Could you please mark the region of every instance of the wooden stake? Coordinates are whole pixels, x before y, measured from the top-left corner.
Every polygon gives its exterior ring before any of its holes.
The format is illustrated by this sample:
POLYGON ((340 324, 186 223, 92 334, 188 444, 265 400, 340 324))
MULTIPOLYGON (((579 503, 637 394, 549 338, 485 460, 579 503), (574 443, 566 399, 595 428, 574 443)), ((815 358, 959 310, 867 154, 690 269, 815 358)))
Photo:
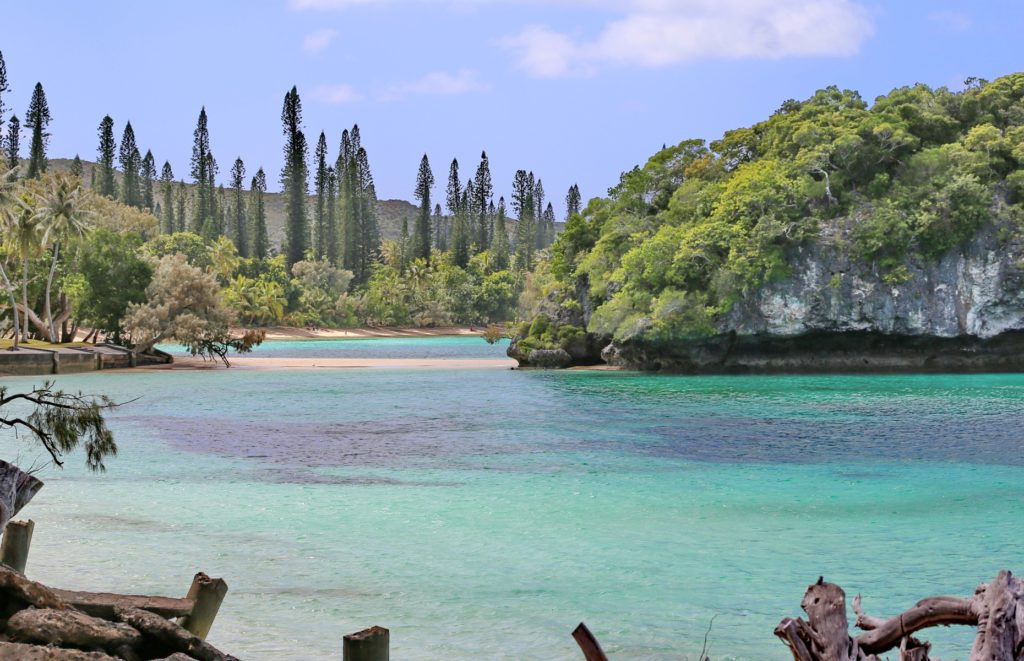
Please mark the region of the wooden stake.
POLYGON ((389 661, 389 630, 378 625, 362 631, 344 636, 343 643, 343 661, 389 661))
POLYGON ((198 572, 185 598, 195 601, 191 614, 183 618, 179 623, 182 627, 201 639, 205 640, 211 628, 218 611, 228 589, 226 582, 219 578, 214 579, 202 572, 198 572))
POLYGON ((18 521, 9 521, 3 533, 2 542, 0 546, 0 563, 24 574, 34 529, 34 522, 30 520, 18 521))
POLYGON ((608 661, 608 660, 596 639, 586 626, 582 621, 573 632, 572 635, 583 652, 586 661, 608 661))

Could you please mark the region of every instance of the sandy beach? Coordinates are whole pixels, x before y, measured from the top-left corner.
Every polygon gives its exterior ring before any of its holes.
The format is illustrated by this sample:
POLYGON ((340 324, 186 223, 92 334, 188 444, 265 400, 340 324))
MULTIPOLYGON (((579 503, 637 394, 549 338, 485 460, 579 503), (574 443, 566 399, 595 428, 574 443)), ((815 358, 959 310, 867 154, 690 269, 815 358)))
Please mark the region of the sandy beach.
MULTIPOLYGON (((517 366, 517 362, 511 358, 495 359, 406 358, 294 358, 247 356, 232 356, 230 359, 231 369, 283 370, 296 369, 356 369, 379 368, 404 369, 509 369, 517 366)), ((139 370, 189 370, 224 369, 224 365, 219 361, 204 360, 200 358, 175 356, 174 363, 165 365, 142 366, 132 369, 139 370)))
POLYGON ((344 329, 318 329, 314 330, 302 328, 282 326, 273 326, 264 328, 267 340, 324 339, 358 339, 381 338, 459 336, 470 335, 480 335, 484 327, 449 327, 427 328, 395 327, 371 327, 344 329))

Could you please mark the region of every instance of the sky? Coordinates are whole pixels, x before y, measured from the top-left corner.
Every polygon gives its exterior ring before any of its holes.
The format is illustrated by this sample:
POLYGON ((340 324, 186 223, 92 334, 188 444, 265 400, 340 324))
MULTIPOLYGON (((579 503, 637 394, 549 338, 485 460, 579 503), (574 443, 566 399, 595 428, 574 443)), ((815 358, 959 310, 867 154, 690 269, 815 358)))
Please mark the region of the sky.
POLYGON ((131 2, 38 1, 4 4, 2 50, 11 89, 3 103, 22 118, 37 80, 44 85, 52 115, 49 156, 95 158, 98 126, 104 114, 114 117, 117 137, 130 120, 142 150, 151 149, 159 166, 167 159, 178 177, 186 176, 198 109, 207 107, 212 148, 224 182, 236 156, 244 160, 250 176, 262 165, 275 191, 282 161, 281 107, 285 93, 296 84, 303 103, 305 129, 311 148, 324 130, 333 161, 343 129, 359 124, 380 198, 411 199, 420 158, 428 154, 436 180, 433 198, 443 202, 449 164, 458 157, 463 182, 474 173, 483 149, 488 153, 497 195, 508 196, 516 169, 532 170, 541 180, 561 219, 566 189, 577 182, 585 199, 606 194, 621 173, 644 161, 662 146, 691 138, 716 139, 726 130, 764 120, 788 98, 802 99, 829 85, 858 90, 868 101, 897 87, 918 82, 957 89, 969 75, 989 79, 1024 69, 1024 4, 1016 0, 482 0, 288 0, 131 2))

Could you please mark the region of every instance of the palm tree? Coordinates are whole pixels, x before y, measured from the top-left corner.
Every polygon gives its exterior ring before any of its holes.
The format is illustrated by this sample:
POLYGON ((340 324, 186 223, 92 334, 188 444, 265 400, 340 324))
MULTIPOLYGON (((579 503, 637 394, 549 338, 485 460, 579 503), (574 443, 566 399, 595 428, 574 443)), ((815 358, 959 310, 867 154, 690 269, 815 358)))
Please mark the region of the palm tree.
POLYGON ((43 189, 36 197, 35 216, 41 232, 40 247, 44 249, 52 243, 52 257, 45 292, 45 307, 44 312, 47 323, 50 343, 56 343, 57 339, 56 330, 51 310, 51 298, 52 284, 59 257, 61 240, 71 235, 82 236, 90 227, 89 219, 93 213, 87 208, 88 196, 80 179, 58 174, 49 179, 43 189))
MULTIPOLYGON (((19 347, 20 333, 20 316, 18 312, 14 285, 13 285, 5 267, 7 255, 4 255, 0 262, 0 275, 3 279, 3 285, 8 295, 14 323, 14 333, 12 350, 17 351, 19 347)), ((6 205, 10 200, 16 175, 17 167, 0 176, 0 211, 6 210, 6 205)), ((6 231, 6 213, 0 213, 0 219, 6 231)))
POLYGON ((29 316, 28 297, 28 266, 30 258, 38 254, 41 247, 38 224, 29 193, 22 192, 12 198, 3 210, 3 220, 9 248, 22 260, 22 311, 24 322, 21 328, 23 339, 27 340, 29 316))

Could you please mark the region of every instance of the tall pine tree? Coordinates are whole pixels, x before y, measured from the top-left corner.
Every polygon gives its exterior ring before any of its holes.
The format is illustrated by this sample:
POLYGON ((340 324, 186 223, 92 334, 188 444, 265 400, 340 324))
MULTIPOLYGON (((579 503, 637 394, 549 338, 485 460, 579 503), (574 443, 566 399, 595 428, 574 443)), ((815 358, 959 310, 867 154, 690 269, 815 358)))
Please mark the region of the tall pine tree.
POLYGON ((172 168, 169 162, 165 161, 163 165, 160 177, 163 216, 162 219, 162 231, 166 234, 175 233, 177 226, 175 219, 174 200, 174 192, 173 188, 174 176, 172 168))
POLYGON ((175 231, 179 232, 183 232, 192 225, 187 218, 188 210, 188 192, 184 181, 179 181, 177 187, 177 194, 175 220, 176 224, 175 231))
POLYGON ((244 186, 245 167, 243 161, 240 157, 235 160, 230 173, 230 183, 233 203, 231 223, 231 234, 239 254, 243 258, 249 257, 250 244, 248 235, 247 216, 245 207, 244 186))
MULTIPOLYGON (((381 240, 376 213, 377 197, 366 150, 360 146, 356 152, 354 177, 357 214, 358 238, 358 269, 356 273, 357 282, 364 282, 370 277, 374 263, 378 260, 381 240)), ((358 126, 354 126, 352 134, 353 146, 358 145, 359 135, 358 126)))
POLYGON ((431 233, 430 224, 432 208, 431 203, 431 190, 434 186, 435 180, 426 153, 421 160, 417 176, 414 197, 421 203, 417 216, 413 239, 412 254, 413 258, 424 258, 429 263, 431 251, 431 233))
POLYGON ((566 215, 565 219, 567 220, 574 215, 580 213, 581 209, 581 197, 578 185, 574 184, 569 188, 566 197, 566 215))
MULTIPOLYGON (((6 110, 3 97, 10 90, 8 82, 6 65, 4 60, 2 51, 0 51, 0 129, 2 129, 4 122, 4 117, 6 110)), ((2 139, 3 135, 2 131, 0 131, 0 139, 2 139)))
POLYGON ((432 223, 434 232, 434 244, 437 250, 442 252, 447 250, 447 236, 446 232, 445 221, 441 206, 438 202, 434 208, 432 223))
POLYGON ((302 110, 297 88, 293 87, 285 96, 281 116, 285 138, 284 155, 285 164, 281 174, 281 181, 285 203, 285 216, 286 259, 289 267, 305 258, 305 253, 309 243, 306 208, 308 188, 307 144, 302 128, 302 110))
POLYGON ((42 84, 37 82, 35 86, 26 116, 25 126, 32 131, 30 147, 28 168, 26 174, 27 178, 37 178, 47 170, 47 160, 46 151, 50 135, 47 131, 51 116, 42 84))
POLYGON ((154 184, 157 175, 154 158, 151 151, 148 149, 142 160, 141 171, 142 197, 142 206, 153 213, 155 205, 154 184))
POLYGON ((317 260, 322 260, 326 258, 328 241, 327 237, 328 179, 327 148, 326 134, 322 131, 319 137, 315 151, 315 158, 316 164, 314 176, 315 203, 313 225, 313 237, 314 255, 317 260))
POLYGON ((326 210, 325 229, 325 257, 331 265, 337 265, 339 258, 339 244, 340 240, 337 209, 338 181, 334 167, 327 167, 327 183, 325 199, 326 210))
POLYGON ((527 174, 526 170, 518 170, 515 175, 512 190, 512 207, 517 217, 516 243, 515 247, 516 261, 515 265, 518 270, 528 270, 532 268, 536 231, 534 219, 535 211, 533 198, 534 188, 533 173, 527 174))
POLYGON ((506 206, 504 197, 500 197, 498 202, 494 230, 494 236, 491 248, 495 270, 505 270, 509 268, 510 258, 510 249, 506 218, 506 206))
POLYGON ((537 178, 534 188, 534 219, 536 220, 535 233, 535 245, 536 249, 540 250, 545 248, 545 243, 546 229, 544 225, 544 212, 545 194, 543 185, 541 180, 537 178))
POLYGON ((78 154, 76 154, 71 164, 70 168, 70 172, 71 176, 75 177, 81 180, 83 173, 83 164, 78 154))
POLYGON ((137 207, 141 206, 140 167, 141 157, 137 145, 133 128, 129 120, 126 124, 122 137, 119 153, 119 160, 122 171, 122 200, 127 206, 137 207))
POLYGON ((202 233, 205 226, 212 221, 213 212, 212 205, 213 190, 210 184, 210 144, 208 128, 208 117, 203 106, 197 120, 197 124, 193 134, 194 141, 190 163, 190 174, 194 183, 194 207, 191 228, 195 233, 202 233))
POLYGON ((467 221, 468 198, 465 191, 463 191, 462 198, 456 206, 457 210, 454 215, 451 241, 452 259, 455 264, 461 268, 465 268, 468 264, 470 258, 471 242, 471 229, 467 221))
POLYGON ((542 216, 543 222, 543 243, 542 248, 546 248, 553 244, 555 232, 555 223, 556 217, 552 203, 549 202, 546 207, 542 216))
POLYGON ((117 183, 114 172, 114 162, 117 148, 113 133, 114 120, 108 115, 102 119, 98 129, 99 141, 97 153, 97 162, 93 170, 93 177, 94 189, 101 195, 111 198, 117 197, 117 183))
POLYGON ((486 152, 482 152, 481 159, 474 178, 474 194, 475 198, 472 206, 476 217, 474 218, 475 228, 475 240, 480 251, 487 250, 490 246, 490 228, 489 208, 492 204, 493 188, 488 158, 486 152))
POLYGON ((264 195, 266 191, 266 179, 264 171, 261 167, 252 179, 250 190, 250 202, 249 207, 252 218, 252 247, 251 256, 259 259, 266 258, 269 252, 269 244, 267 228, 264 195))
POLYGON ((13 169, 18 167, 20 160, 20 119, 14 114, 8 122, 8 134, 3 146, 5 164, 8 169, 13 169))

